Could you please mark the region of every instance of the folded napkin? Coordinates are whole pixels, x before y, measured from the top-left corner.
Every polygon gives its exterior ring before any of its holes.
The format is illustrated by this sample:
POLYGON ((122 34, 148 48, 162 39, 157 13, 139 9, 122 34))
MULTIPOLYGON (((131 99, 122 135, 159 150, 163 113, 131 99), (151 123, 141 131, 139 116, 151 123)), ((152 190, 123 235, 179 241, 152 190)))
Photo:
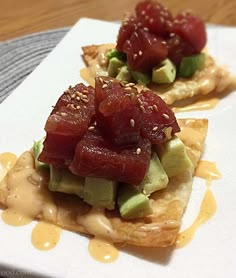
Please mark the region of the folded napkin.
POLYGON ((64 28, 37 33, 7 41, 3 42, 0 42, 0 103, 30 74, 41 61, 45 58, 64 36, 70 28, 64 28))

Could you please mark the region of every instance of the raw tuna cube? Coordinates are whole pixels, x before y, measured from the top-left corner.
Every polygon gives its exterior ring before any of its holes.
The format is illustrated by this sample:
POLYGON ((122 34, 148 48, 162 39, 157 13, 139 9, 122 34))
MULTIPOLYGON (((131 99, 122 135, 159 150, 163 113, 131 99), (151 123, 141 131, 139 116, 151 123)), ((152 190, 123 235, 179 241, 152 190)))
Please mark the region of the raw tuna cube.
POLYGON ((87 130, 90 123, 92 121, 95 114, 95 99, 94 88, 90 86, 86 86, 82 84, 79 84, 74 87, 71 87, 60 97, 46 123, 45 130, 47 133, 44 143, 44 148, 39 158, 41 162, 52 164, 56 166, 67 167, 73 158, 74 153, 77 142, 78 142, 87 130))
POLYGON ((150 140, 152 144, 158 144, 170 139, 174 134, 180 131, 179 127, 174 114, 172 111, 160 97, 151 91, 141 91, 139 98, 140 108, 143 113, 143 118, 142 122, 141 133, 142 137, 150 140))
POLYGON ((109 141, 105 140, 98 130, 93 131, 88 131, 77 145, 75 155, 72 163, 69 168, 73 173, 82 176, 90 176, 109 179, 132 184, 139 184, 143 179, 149 166, 151 153, 151 145, 149 140, 144 139, 140 139, 139 143, 135 147, 123 149, 114 146, 109 141))
POLYGON ((137 99, 137 95, 138 93, 136 88, 130 86, 130 84, 123 85, 116 80, 112 78, 103 78, 100 77, 96 78, 95 95, 97 108, 96 109, 97 113, 96 117, 97 123, 99 128, 108 139, 113 143, 118 146, 127 146, 136 144, 139 142, 140 136, 141 118, 142 116, 139 110, 137 99))

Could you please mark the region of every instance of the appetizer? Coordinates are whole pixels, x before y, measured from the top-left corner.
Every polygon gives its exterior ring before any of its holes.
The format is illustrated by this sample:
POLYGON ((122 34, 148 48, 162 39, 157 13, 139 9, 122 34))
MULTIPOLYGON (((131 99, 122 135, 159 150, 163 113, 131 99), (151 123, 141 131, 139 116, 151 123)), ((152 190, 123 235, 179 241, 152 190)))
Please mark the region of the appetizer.
POLYGON ((84 60, 87 66, 87 71, 82 71, 81 76, 87 81, 91 83, 95 76, 100 75, 114 77, 123 82, 134 82, 140 88, 146 87, 150 88, 154 91, 169 105, 185 99, 192 99, 196 96, 222 92, 229 88, 234 83, 233 78, 227 70, 222 67, 217 65, 213 58, 209 55, 205 49, 207 39, 205 27, 204 23, 200 19, 189 12, 183 12, 175 16, 167 9, 155 1, 151 0, 145 0, 138 3, 135 8, 135 15, 130 14, 126 14, 120 27, 116 44, 94 45, 86 46, 82 47, 84 60))
POLYGON ((34 144, 33 149, 22 154, 14 166, 0 183, 0 202, 10 209, 31 219, 42 219, 69 230, 80 232, 115 242, 123 242, 141 246, 164 247, 174 244, 180 228, 182 216, 187 205, 190 194, 194 170, 202 153, 207 131, 207 119, 176 119, 174 114, 160 97, 151 90, 137 90, 133 83, 123 83, 114 78, 106 77, 96 77, 95 82, 95 88, 80 83, 73 87, 69 87, 59 98, 45 124, 46 137, 34 144))

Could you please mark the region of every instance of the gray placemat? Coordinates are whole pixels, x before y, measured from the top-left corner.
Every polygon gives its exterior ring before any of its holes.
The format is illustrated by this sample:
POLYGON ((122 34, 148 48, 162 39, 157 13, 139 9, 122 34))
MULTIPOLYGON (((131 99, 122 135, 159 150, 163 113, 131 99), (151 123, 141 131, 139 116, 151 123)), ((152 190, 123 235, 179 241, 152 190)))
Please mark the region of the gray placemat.
POLYGON ((0 42, 0 103, 35 69, 35 68, 50 52, 58 43, 64 36, 70 28, 66 27, 61 29, 51 30, 44 32, 36 33, 26 36, 3 42, 0 42))

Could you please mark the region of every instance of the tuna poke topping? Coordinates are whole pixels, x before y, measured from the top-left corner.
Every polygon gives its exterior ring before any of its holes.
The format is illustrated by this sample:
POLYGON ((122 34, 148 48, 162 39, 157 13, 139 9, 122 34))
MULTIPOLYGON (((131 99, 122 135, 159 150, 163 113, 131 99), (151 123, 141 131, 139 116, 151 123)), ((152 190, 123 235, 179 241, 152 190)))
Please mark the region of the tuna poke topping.
POLYGON ((39 157, 39 161, 58 167, 63 167, 68 169, 73 173, 80 176, 88 176, 109 179, 134 184, 139 184, 143 179, 148 169, 151 157, 151 146, 154 144, 160 144, 170 139, 180 130, 173 112, 168 107, 162 99, 153 92, 143 90, 139 92, 132 83, 120 83, 117 79, 106 77, 96 77, 95 88, 81 84, 71 87, 59 98, 48 119, 45 126, 46 136, 43 149, 39 157))

